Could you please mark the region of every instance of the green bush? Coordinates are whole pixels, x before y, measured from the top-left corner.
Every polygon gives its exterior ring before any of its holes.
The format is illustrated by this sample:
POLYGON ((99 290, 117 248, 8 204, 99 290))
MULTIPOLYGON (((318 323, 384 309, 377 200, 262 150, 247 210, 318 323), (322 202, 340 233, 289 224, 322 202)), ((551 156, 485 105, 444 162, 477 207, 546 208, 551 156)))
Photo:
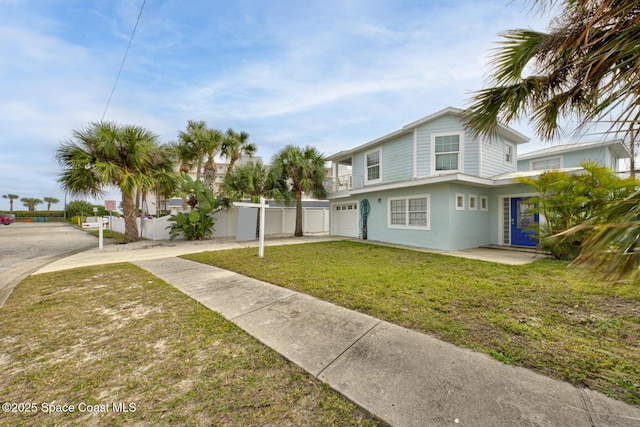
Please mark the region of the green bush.
POLYGON ((181 235, 187 240, 202 240, 212 235, 215 221, 213 213, 220 209, 221 203, 220 198, 214 198, 211 189, 207 187, 200 181, 195 181, 183 172, 181 188, 183 194, 188 195, 188 203, 191 208, 190 212, 180 212, 170 217, 169 219, 175 223, 167 227, 170 231, 170 241, 181 235))
POLYGON ((588 221, 596 225, 605 221, 603 214, 607 207, 619 203, 633 192, 638 184, 635 180, 620 178, 608 168, 593 162, 584 162, 580 165, 585 169, 578 173, 569 173, 553 170, 544 172, 536 178, 521 178, 517 181, 530 185, 537 190, 538 196, 530 198, 530 202, 536 205, 535 212, 540 215, 541 222, 532 230, 537 236, 539 243, 537 248, 551 253, 554 257, 564 260, 574 260, 583 249, 583 242, 592 229, 586 228, 566 236, 558 236, 558 234, 588 221))

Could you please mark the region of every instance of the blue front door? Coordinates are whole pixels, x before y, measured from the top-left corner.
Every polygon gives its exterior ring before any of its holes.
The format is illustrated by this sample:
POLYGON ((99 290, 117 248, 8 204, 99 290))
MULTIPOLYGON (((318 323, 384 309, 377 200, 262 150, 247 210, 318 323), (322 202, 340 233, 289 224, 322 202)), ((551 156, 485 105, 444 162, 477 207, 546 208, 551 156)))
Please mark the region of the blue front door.
POLYGON ((527 198, 521 197, 519 198, 511 198, 511 244, 522 246, 536 246, 537 242, 535 238, 535 230, 539 221, 539 215, 533 212, 535 205, 531 203, 527 202, 527 198))

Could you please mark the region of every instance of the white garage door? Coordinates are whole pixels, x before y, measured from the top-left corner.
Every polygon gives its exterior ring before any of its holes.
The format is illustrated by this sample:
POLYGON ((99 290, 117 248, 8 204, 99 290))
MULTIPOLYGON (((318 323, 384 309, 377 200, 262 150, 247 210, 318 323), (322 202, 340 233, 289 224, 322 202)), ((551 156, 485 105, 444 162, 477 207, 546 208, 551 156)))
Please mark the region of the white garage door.
POLYGON ((359 237, 359 219, 358 215, 357 202, 348 202, 350 203, 333 204, 331 210, 332 214, 331 218, 332 222, 332 231, 333 235, 352 237, 359 237))

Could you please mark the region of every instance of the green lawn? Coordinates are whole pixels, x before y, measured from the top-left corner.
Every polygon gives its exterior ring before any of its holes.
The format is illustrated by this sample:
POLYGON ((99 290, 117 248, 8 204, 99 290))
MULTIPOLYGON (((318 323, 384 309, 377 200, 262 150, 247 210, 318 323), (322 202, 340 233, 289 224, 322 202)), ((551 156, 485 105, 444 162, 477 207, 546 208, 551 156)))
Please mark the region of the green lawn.
POLYGON ((193 254, 185 258, 214 265, 298 291, 434 336, 452 343, 486 353, 503 362, 533 369, 552 377, 590 388, 631 403, 640 404, 640 285, 612 285, 601 282, 585 271, 568 268, 565 262, 545 260, 522 266, 511 266, 350 241, 335 241, 310 244, 266 247, 264 258, 257 258, 255 248, 193 254))
POLYGON ((150 274, 130 264, 114 264, 33 276, 18 285, 0 312, 0 402, 26 403, 31 413, 0 412, 0 425, 9 426, 164 425, 168 426, 219 425, 244 426, 316 425, 320 426, 349 425, 378 426, 383 425, 332 390, 257 341, 229 322, 150 274), (68 405, 74 405, 73 412, 43 413, 43 410, 71 410, 68 405), (130 412, 114 412, 125 407, 130 412), (108 412, 88 412, 89 408, 108 412))

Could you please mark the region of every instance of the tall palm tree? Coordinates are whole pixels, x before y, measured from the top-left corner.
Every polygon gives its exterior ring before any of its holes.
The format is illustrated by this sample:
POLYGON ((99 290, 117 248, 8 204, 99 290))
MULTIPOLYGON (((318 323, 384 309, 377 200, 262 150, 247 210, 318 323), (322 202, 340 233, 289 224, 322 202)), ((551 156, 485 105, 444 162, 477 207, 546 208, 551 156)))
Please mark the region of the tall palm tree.
POLYGON ((240 164, 227 172, 222 186, 226 195, 228 195, 230 200, 236 201, 250 199, 252 203, 257 203, 261 197, 272 199, 289 203, 291 200, 291 195, 281 173, 276 168, 268 168, 260 161, 240 164))
POLYGON ((62 171, 58 179, 64 190, 74 194, 89 194, 95 196, 103 193, 105 188, 114 186, 120 189, 122 196, 122 206, 125 222, 125 242, 133 242, 139 240, 134 202, 135 189, 152 189, 157 180, 154 157, 159 149, 157 142, 158 138, 154 133, 141 127, 132 125, 118 125, 112 122, 93 122, 87 128, 73 131, 71 139, 63 142, 57 150, 56 157, 62 171))
MULTIPOLYGON (((256 162, 251 162, 239 165, 229 170, 226 175, 222 187, 223 192, 228 196, 231 201, 237 201, 249 199, 253 203, 258 203, 261 197, 289 203, 291 202, 291 194, 288 190, 286 181, 282 178, 282 174, 274 168, 268 168, 260 161, 256 162)), ((259 209, 256 225, 256 237, 259 233, 260 210, 259 209)))
POLYGON ((282 179, 288 182, 290 190, 295 197, 296 203, 296 215, 295 236, 303 236, 302 225, 302 192, 312 194, 317 198, 323 198, 326 194, 326 190, 324 186, 325 172, 325 158, 316 148, 308 146, 303 149, 292 145, 288 145, 275 155, 272 163, 274 168, 280 172, 282 179))
POLYGON ((47 204, 47 211, 50 212, 51 205, 59 202, 59 199, 52 197, 43 197, 44 202, 48 203, 47 204))
MULTIPOLYGON (((525 30, 514 30, 504 33, 502 46, 495 51, 493 58, 493 86, 476 93, 464 115, 469 128, 478 135, 495 136, 501 123, 507 123, 528 117, 537 135, 547 140, 557 136, 562 119, 573 119, 578 121, 576 133, 595 121, 609 124, 608 134, 621 134, 628 139, 631 153, 630 176, 635 179, 635 139, 640 120, 640 43, 640 0, 531 0, 543 8, 558 2, 562 7, 560 14, 552 23, 547 33, 525 30)), ((636 242, 640 240, 640 230, 628 222, 636 215, 627 208, 639 199, 631 197, 629 205, 614 204, 603 214, 608 224, 590 232, 583 242, 579 261, 609 273, 639 271, 640 257, 636 256, 636 242)), ((593 223, 571 228, 566 234, 579 232, 593 223)))
POLYGON ((214 192, 214 188, 216 171, 217 170, 214 158, 221 148, 223 137, 221 132, 216 129, 207 129, 202 133, 203 141, 202 146, 204 149, 207 156, 207 160, 204 166, 203 177, 203 183, 214 192))
MULTIPOLYGON (((632 145, 640 117, 640 52, 637 48, 640 42, 640 0, 563 0, 559 2, 552 0, 531 0, 540 7, 559 3, 563 6, 560 15, 552 21, 548 33, 529 30, 512 30, 503 34, 502 46, 494 52, 492 63, 493 86, 475 93, 465 115, 469 128, 479 134, 495 137, 500 124, 528 118, 538 136, 548 140, 557 136, 563 119, 578 120, 577 132, 595 121, 610 123, 608 133, 627 135, 632 145)), ((631 164, 631 173, 635 175, 635 163, 631 164)))
POLYGON ((29 212, 35 212, 35 207, 38 205, 43 203, 43 201, 37 198, 22 198, 20 199, 24 206, 27 207, 29 212))
POLYGON ((180 162, 179 171, 188 174, 193 164, 197 159, 197 152, 194 147, 189 135, 185 132, 179 132, 179 141, 171 144, 172 155, 176 160, 180 162))
POLYGON ((189 120, 185 131, 179 132, 179 139, 192 147, 195 154, 195 158, 197 167, 196 174, 196 180, 200 180, 202 165, 207 148, 206 145, 205 136, 207 128, 206 126, 206 122, 189 120))
POLYGON ((14 200, 19 199, 19 195, 13 194, 5 194, 7 195, 2 195, 3 198, 8 199, 9 199, 10 205, 10 213, 13 213, 13 208, 14 200))
POLYGON ((221 154, 229 160, 228 172, 232 169, 237 161, 244 156, 253 157, 257 150, 256 145, 248 141, 249 135, 246 131, 236 132, 233 129, 229 128, 226 133, 221 149, 221 154))

